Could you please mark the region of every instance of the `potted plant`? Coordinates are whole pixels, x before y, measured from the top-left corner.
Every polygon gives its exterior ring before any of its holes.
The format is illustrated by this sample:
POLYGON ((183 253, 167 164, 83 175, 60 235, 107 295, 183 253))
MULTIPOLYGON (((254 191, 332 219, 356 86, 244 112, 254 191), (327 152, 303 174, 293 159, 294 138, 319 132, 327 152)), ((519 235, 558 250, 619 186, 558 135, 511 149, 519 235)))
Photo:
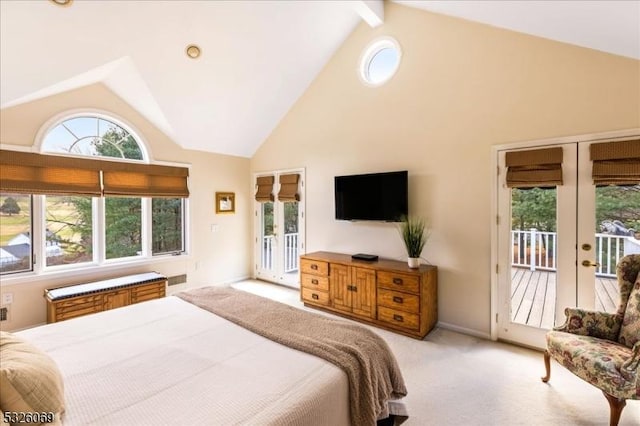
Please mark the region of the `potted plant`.
POLYGON ((406 248, 408 256, 408 266, 411 268, 418 268, 420 263, 420 257, 429 235, 425 220, 419 217, 405 217, 400 224, 400 232, 406 248))

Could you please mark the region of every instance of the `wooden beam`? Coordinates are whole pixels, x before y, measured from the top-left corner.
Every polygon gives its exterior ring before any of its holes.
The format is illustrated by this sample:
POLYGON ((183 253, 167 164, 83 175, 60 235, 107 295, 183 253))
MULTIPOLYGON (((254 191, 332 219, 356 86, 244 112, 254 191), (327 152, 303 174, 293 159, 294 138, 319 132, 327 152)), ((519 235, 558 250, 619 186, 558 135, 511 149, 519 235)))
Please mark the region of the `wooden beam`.
POLYGON ((384 22, 384 0, 358 0, 353 2, 353 6, 355 10, 361 17, 365 21, 372 27, 374 28, 380 25, 384 22))

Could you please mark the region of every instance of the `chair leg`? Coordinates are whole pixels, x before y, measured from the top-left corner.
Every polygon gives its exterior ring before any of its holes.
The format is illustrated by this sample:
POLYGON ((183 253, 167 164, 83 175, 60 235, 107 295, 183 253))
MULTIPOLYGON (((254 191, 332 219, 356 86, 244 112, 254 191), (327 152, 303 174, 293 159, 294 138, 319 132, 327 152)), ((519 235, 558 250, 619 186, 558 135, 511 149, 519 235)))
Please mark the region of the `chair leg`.
POLYGON ((621 415, 622 411, 626 404, 626 400, 621 398, 617 398, 610 395, 604 392, 603 393, 609 404, 610 408, 610 419, 609 426, 617 426, 621 415))
POLYGON ((549 382, 550 377, 550 355, 547 349, 544 352, 544 362, 546 371, 546 375, 540 379, 545 383, 549 382))

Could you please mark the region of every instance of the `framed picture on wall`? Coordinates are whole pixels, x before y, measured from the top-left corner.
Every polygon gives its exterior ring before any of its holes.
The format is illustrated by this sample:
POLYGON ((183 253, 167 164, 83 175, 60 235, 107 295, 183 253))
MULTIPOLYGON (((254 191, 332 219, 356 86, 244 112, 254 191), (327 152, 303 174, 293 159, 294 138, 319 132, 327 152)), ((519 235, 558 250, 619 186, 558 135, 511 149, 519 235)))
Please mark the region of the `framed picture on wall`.
POLYGON ((235 193, 231 192, 215 192, 215 207, 216 213, 235 213, 235 193))

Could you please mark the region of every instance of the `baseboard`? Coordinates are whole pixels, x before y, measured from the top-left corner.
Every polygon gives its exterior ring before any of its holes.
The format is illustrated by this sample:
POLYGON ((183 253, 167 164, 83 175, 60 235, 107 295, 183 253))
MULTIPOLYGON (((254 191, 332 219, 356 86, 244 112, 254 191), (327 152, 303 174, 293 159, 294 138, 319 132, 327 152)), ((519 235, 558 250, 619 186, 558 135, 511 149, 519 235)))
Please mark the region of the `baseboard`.
POLYGON ((438 327, 449 330, 472 336, 488 340, 491 340, 491 336, 490 333, 481 332, 476 330, 458 326, 440 321, 438 321, 436 325, 438 327))

